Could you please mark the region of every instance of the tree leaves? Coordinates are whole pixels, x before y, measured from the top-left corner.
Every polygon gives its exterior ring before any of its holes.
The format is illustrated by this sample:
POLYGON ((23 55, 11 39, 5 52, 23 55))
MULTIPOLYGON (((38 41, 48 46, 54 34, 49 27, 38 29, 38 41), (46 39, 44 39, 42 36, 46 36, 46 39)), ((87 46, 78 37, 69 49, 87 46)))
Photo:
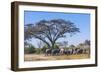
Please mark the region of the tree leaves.
POLYGON ((50 47, 54 48, 53 47, 56 41, 60 38, 66 37, 65 33, 66 34, 67 33, 71 34, 74 33, 79 32, 79 28, 78 28, 74 25, 75 24, 70 21, 66 21, 62 19, 53 19, 51 20, 42 20, 35 24, 26 24, 28 25, 23 28, 25 29, 24 32, 25 40, 26 40, 30 39, 34 37, 39 39, 49 46, 50 47), (50 41, 47 41, 48 40, 50 41))

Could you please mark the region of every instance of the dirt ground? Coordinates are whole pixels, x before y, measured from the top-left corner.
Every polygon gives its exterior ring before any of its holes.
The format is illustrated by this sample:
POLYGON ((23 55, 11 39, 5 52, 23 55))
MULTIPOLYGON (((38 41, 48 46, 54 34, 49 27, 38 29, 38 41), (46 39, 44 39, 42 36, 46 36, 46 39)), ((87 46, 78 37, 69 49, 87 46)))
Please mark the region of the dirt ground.
POLYGON ((74 55, 67 55, 53 56, 46 56, 43 54, 25 54, 24 59, 24 61, 35 61, 48 60, 66 60, 79 59, 85 59, 89 58, 89 55, 88 54, 84 54, 74 55))

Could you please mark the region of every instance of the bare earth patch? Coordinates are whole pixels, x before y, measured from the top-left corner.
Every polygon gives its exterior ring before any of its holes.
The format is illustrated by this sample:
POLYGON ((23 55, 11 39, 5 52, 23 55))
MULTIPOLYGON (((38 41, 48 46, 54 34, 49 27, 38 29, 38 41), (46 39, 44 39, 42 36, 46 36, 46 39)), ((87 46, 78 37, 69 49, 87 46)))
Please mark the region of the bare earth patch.
POLYGON ((85 59, 90 58, 88 54, 84 54, 74 55, 67 55, 53 56, 46 56, 43 54, 25 54, 24 59, 24 61, 35 61, 48 60, 66 60, 79 59, 85 59))

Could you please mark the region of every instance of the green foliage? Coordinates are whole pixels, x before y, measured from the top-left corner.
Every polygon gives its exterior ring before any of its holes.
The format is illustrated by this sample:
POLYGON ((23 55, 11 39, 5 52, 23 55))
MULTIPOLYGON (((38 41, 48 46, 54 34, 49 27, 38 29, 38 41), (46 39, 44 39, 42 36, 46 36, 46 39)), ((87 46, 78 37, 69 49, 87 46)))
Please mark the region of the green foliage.
POLYGON ((86 45, 90 45, 90 40, 85 40, 84 44, 86 45))
POLYGON ((69 47, 74 48, 75 46, 74 45, 70 45, 69 47))
POLYGON ((59 49, 59 46, 56 44, 54 44, 54 49, 59 49))
POLYGON ((68 47, 64 47, 65 50, 68 50, 70 48, 68 47))
POLYGON ((35 53, 36 51, 35 47, 31 45, 32 46, 26 47, 25 46, 24 52, 27 54, 35 53))
POLYGON ((41 50, 44 54, 45 52, 45 50, 48 49, 48 46, 46 45, 45 44, 41 50))
POLYGON ((36 54, 40 54, 43 53, 42 49, 41 48, 37 48, 36 50, 36 54))

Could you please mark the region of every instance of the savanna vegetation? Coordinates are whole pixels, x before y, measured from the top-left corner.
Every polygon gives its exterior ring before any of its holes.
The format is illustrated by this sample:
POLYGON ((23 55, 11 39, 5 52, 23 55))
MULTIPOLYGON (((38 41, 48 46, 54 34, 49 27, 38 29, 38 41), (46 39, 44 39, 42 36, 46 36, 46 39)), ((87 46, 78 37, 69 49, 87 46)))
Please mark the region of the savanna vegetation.
POLYGON ((24 26, 24 49, 25 57, 25 61, 29 61, 46 60, 59 60, 68 59, 66 60, 75 59, 80 59, 89 58, 90 56, 90 40, 84 40, 84 42, 82 42, 77 45, 68 45, 68 41, 57 42, 57 40, 61 38, 65 38, 65 40, 67 35, 74 36, 72 35, 76 35, 75 34, 80 32, 79 28, 78 28, 70 21, 66 21, 62 19, 54 19, 52 20, 48 20, 50 21, 44 20, 42 20, 35 24, 28 24, 24 26), (32 44, 28 42, 28 41, 32 39, 33 38, 35 38, 40 40, 40 42, 38 42, 38 48, 37 48, 32 44))

